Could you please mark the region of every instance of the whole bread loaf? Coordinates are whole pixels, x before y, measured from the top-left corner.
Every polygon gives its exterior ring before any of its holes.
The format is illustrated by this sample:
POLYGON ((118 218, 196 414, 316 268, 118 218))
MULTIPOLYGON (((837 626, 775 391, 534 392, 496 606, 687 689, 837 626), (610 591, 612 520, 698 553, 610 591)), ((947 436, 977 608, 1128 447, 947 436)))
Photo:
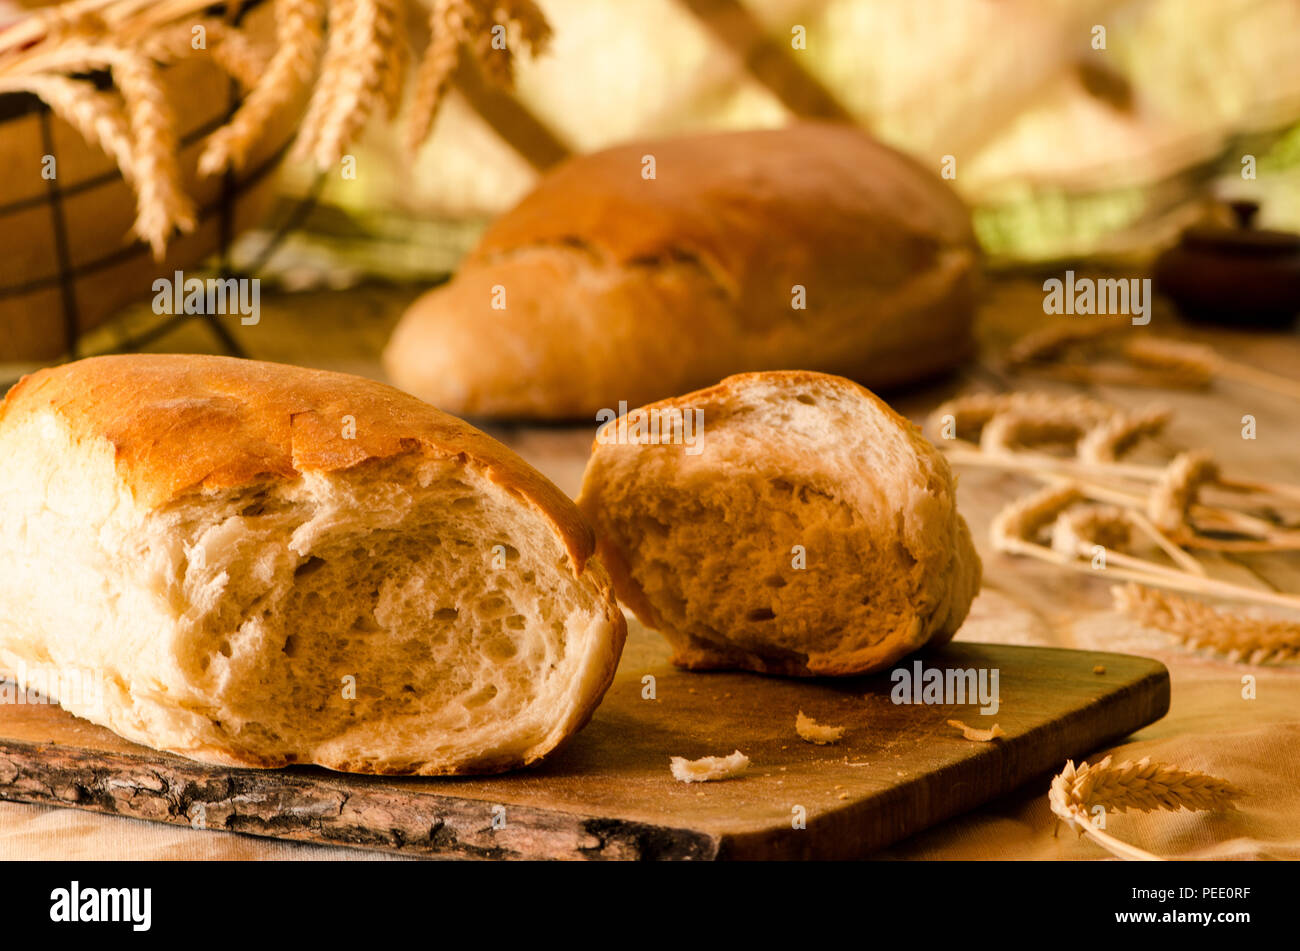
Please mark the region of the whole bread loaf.
POLYGON ((978 254, 967 211, 940 178, 849 125, 806 123, 783 129, 719 133, 632 144, 572 159, 550 172, 522 202, 491 226, 450 283, 418 298, 401 320, 384 355, 393 382, 450 412, 473 416, 540 418, 586 417, 624 400, 632 406, 710 384, 731 372, 798 367, 844 374, 877 389, 925 377, 958 365, 971 351, 978 254))
POLYGON ((961 625, 980 586, 981 565, 965 522, 956 509, 953 478, 946 460, 910 423, 865 389, 841 377, 793 370, 733 376, 710 388, 640 408, 600 428, 577 503, 596 529, 598 549, 609 566, 620 600, 672 643, 675 664, 693 669, 738 668, 784 675, 855 675, 881 669, 926 643, 945 643, 961 625))
POLYGON ((505 770, 540 758, 584 724, 611 681, 626 629, 587 529, 570 499, 507 448, 479 431, 389 386, 342 374, 219 357, 152 355, 95 358, 35 373, 14 386, 0 409, 0 667, 54 687, 63 706, 132 740, 209 762, 264 767, 306 762, 356 772, 434 774, 505 770))

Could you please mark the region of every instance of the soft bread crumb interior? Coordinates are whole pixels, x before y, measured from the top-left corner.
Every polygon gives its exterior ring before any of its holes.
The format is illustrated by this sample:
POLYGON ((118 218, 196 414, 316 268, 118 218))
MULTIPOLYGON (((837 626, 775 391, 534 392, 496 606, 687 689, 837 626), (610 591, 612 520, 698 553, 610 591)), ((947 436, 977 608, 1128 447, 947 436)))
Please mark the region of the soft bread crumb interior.
POLYGON ((679 445, 601 445, 589 468, 580 502, 607 545, 616 550, 635 588, 629 600, 647 604, 656 617, 648 618, 678 646, 678 660, 692 667, 741 666, 784 673, 837 672, 842 665, 879 667, 940 633, 950 635, 962 619, 978 584, 979 564, 953 501, 951 476, 938 453, 846 381, 810 375, 796 384, 783 377, 769 384, 756 374, 704 399, 701 451, 691 455, 679 445))
POLYGON ((318 762, 342 769, 431 772, 487 768, 527 758, 569 727, 600 641, 610 635, 605 603, 595 585, 576 582, 571 560, 540 511, 458 459, 434 460, 413 456, 366 462, 349 470, 229 491, 194 494, 155 512, 142 511, 114 485, 111 452, 98 455, 77 475, 59 471, 59 423, 48 421, 51 453, 35 453, 5 480, 2 516, 22 529, 3 533, 17 547, 0 553, 14 568, 0 584, 0 595, 19 608, 0 628, 0 665, 43 663, 101 671, 107 693, 101 710, 70 702, 64 706, 142 742, 201 756, 223 750, 263 763, 318 762), (79 500, 62 509, 12 489, 43 478, 56 482, 81 476, 83 492, 49 491, 46 498, 79 500), (61 632, 47 642, 41 630, 61 632))

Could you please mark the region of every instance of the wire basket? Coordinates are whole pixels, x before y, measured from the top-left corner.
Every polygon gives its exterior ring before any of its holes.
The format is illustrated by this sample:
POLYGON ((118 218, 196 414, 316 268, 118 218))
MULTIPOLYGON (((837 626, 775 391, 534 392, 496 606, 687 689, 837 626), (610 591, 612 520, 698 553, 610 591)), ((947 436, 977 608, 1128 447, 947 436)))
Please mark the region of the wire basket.
MULTIPOLYGON (((273 200, 273 174, 293 138, 303 101, 281 111, 265 129, 240 172, 214 176, 199 176, 196 166, 203 139, 226 121, 240 102, 240 88, 208 58, 190 58, 170 64, 161 71, 164 90, 177 121, 178 160, 183 188, 194 199, 196 221, 192 232, 174 237, 160 261, 131 231, 136 214, 136 195, 112 159, 55 114, 33 93, 0 93, 0 363, 47 361, 76 353, 79 336, 106 321, 127 302, 149 298, 155 279, 193 268, 216 254, 222 261, 236 234, 260 222, 273 200)), ((248 27, 256 30, 269 5, 247 11, 248 27)), ((96 85, 107 84, 108 75, 88 74, 96 85)))

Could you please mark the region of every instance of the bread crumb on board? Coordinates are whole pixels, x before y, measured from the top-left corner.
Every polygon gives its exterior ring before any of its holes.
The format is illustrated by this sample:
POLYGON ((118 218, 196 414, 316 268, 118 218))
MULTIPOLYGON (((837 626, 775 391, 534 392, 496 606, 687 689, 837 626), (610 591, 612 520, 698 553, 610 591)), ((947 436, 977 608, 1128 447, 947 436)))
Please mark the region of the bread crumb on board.
POLYGON ((1093 667, 1093 673, 1099 675, 1104 675, 1106 672, 1106 666, 1099 664, 1093 667))
POLYGON ((820 745, 826 745, 838 742, 844 736, 845 727, 832 726, 819 724, 799 710, 796 720, 796 731, 800 738, 809 743, 820 745))
POLYGON ((977 729, 969 726, 960 721, 953 719, 946 721, 948 725, 960 730, 966 739, 978 742, 988 742, 996 738, 1007 736, 1005 732, 997 723, 987 730, 977 729))
POLYGON ((737 750, 727 757, 709 756, 694 760, 689 760, 683 757, 671 757, 670 766, 673 777, 679 781, 687 783, 723 780, 735 777, 743 773, 750 765, 749 757, 737 750))

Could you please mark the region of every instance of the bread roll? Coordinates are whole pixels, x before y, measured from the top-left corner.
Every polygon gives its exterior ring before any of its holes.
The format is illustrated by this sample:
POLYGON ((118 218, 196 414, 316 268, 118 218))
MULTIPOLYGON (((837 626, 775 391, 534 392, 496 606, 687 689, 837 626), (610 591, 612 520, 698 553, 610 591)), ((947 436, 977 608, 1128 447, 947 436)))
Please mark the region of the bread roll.
POLYGON ((8 671, 55 668, 62 683, 94 679, 102 689, 59 698, 66 708, 135 741, 212 763, 264 767, 306 762, 354 772, 433 774, 499 771, 537 760, 584 724, 610 683, 626 632, 590 534, 570 500, 501 443, 391 387, 347 375, 222 357, 151 355, 94 358, 28 375, 0 403, 0 663, 8 671))
POLYGON ((879 389, 935 374, 959 364, 970 354, 978 254, 968 215, 960 202, 937 176, 852 127, 808 122, 785 129, 718 133, 627 145, 570 160, 549 173, 521 203, 491 226, 450 283, 419 298, 402 318, 384 355, 393 382, 443 408, 463 415, 549 419, 587 417, 624 399, 632 406, 707 385, 732 372, 798 367, 840 373, 879 389), (654 179, 642 178, 648 156, 654 159, 654 179))
POLYGON ((924 644, 946 642, 960 626, 979 587, 981 567, 966 524, 956 509, 953 478, 946 460, 913 425, 864 388, 836 376, 792 371, 737 375, 702 391, 653 404, 601 428, 585 474, 578 504, 597 530, 597 549, 608 564, 620 599, 647 625, 659 629, 674 647, 674 663, 692 669, 737 668, 782 675, 855 675, 881 669, 924 644))

